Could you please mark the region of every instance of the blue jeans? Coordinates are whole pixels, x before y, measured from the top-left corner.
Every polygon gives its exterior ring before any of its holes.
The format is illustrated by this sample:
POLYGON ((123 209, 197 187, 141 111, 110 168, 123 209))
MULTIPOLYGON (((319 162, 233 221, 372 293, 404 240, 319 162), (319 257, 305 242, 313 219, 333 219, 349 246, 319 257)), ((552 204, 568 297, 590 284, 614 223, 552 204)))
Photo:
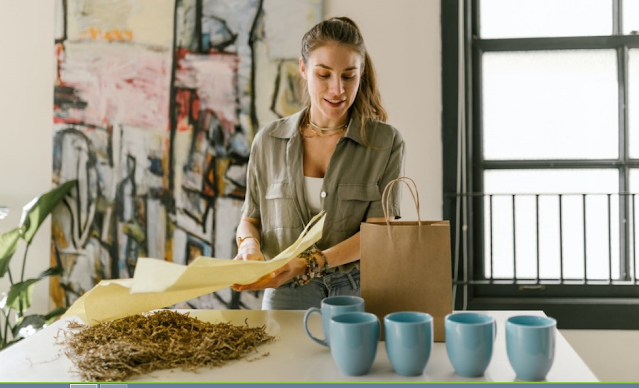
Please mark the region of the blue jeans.
POLYGON ((354 269, 348 273, 341 273, 337 272, 325 275, 324 277, 312 279, 309 283, 303 286, 296 286, 292 282, 283 285, 276 289, 270 288, 265 290, 262 302, 262 310, 305 310, 311 307, 315 307, 320 308, 322 299, 331 296, 345 295, 356 296, 360 296, 360 270, 354 269))

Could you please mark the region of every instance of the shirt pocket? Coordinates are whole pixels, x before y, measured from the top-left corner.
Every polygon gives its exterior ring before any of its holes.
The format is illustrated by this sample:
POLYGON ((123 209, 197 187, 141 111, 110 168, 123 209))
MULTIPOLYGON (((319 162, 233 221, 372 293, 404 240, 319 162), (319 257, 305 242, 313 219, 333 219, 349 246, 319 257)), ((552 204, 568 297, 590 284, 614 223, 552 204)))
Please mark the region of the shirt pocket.
POLYGON ((276 182, 268 185, 265 197, 266 206, 268 213, 262 216, 262 224, 269 229, 290 228, 295 228, 300 227, 302 223, 295 204, 292 185, 287 182, 276 182))
POLYGON ((335 225, 336 229, 352 235, 358 232, 360 227, 361 222, 365 220, 367 211, 371 202, 381 200, 381 194, 377 185, 378 184, 338 184, 337 197, 338 204, 337 208, 335 225))

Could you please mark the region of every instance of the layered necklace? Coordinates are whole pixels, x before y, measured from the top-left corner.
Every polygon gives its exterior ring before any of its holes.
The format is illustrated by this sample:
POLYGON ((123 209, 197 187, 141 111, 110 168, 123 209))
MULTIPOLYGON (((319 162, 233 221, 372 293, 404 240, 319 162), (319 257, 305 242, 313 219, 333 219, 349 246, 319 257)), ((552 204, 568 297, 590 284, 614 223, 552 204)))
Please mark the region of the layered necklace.
POLYGON ((302 130, 303 125, 300 126, 300 132, 304 138, 324 137, 328 137, 342 134, 348 127, 349 123, 348 120, 342 124, 334 127, 321 127, 314 123, 310 119, 310 109, 308 109, 304 120, 307 124, 309 129, 314 133, 310 135, 305 135, 302 130))

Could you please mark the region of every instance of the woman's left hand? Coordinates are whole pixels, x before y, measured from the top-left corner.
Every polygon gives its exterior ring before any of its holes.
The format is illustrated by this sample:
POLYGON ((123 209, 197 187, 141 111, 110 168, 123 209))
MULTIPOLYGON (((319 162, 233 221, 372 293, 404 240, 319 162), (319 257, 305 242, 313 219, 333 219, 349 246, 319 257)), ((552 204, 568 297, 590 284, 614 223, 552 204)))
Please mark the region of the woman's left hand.
POLYGON ((264 276, 253 283, 244 285, 236 284, 232 285, 231 288, 236 291, 261 290, 268 288, 277 288, 297 276, 304 274, 307 266, 305 258, 296 257, 280 268, 264 276))

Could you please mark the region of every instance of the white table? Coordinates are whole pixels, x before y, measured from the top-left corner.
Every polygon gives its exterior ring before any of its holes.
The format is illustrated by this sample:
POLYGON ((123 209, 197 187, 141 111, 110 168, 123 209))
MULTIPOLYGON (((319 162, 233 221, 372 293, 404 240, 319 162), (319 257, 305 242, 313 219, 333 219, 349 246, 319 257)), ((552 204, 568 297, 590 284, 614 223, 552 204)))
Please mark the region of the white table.
MULTIPOLYGON (((196 373, 183 371, 178 369, 157 371, 138 377, 130 381, 163 382, 474 382, 509 382, 518 381, 508 362, 505 345, 504 324, 508 317, 525 313, 514 311, 496 311, 486 312, 497 320, 498 332, 492 360, 485 375, 480 378, 466 378, 456 375, 447 357, 445 343, 435 343, 429 362, 423 375, 415 377, 406 377, 395 374, 388 358, 382 341, 379 346, 377 356, 370 373, 360 377, 351 377, 342 374, 334 363, 328 348, 318 345, 307 337, 302 324, 303 311, 208 310, 188 310, 192 316, 210 322, 230 322, 241 326, 247 318, 250 326, 266 325, 267 332, 277 337, 277 341, 258 347, 259 355, 269 351, 270 355, 249 363, 245 360, 234 361, 222 367, 199 369, 196 373)), ((5 350, 0 352, 0 382, 79 382, 79 376, 73 373, 74 366, 64 353, 62 345, 57 345, 55 338, 60 328, 67 328, 68 319, 56 323, 5 350)), ((556 360, 547 377, 548 382, 594 382, 599 381, 559 332, 557 332, 556 360)), ((309 329, 318 336, 322 337, 320 317, 313 313, 309 329)), ((524 314, 544 315, 541 311, 528 311, 524 314)))

